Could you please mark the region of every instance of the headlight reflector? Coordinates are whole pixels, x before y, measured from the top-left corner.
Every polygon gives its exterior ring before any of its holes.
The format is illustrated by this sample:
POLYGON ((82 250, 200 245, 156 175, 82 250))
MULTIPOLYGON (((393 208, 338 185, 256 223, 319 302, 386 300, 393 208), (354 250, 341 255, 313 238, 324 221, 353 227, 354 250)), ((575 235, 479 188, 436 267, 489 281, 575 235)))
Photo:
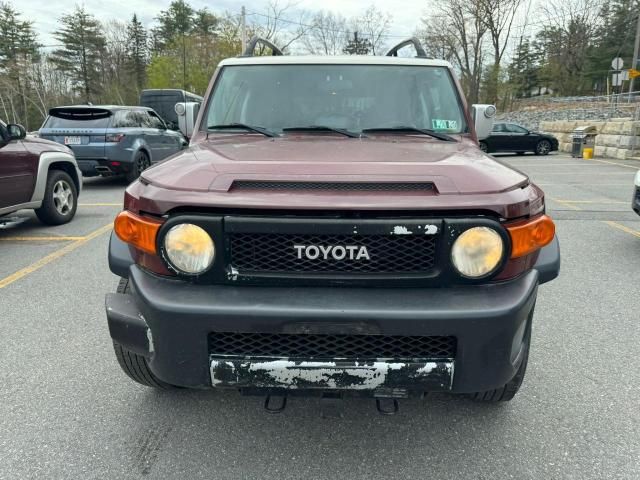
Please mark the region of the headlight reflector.
POLYGON ((453 245, 451 253, 451 259, 454 266, 459 273, 465 277, 472 278, 478 278, 486 276, 495 270, 501 262, 504 252, 504 243, 499 233, 494 229, 487 227, 473 227, 462 233, 456 240, 453 245))
POLYGON ((188 223, 181 223, 170 228, 164 238, 164 249, 167 259, 173 268, 183 273, 192 274, 200 274, 207 270, 211 265, 215 257, 215 246, 213 240, 204 229, 196 225, 188 223))

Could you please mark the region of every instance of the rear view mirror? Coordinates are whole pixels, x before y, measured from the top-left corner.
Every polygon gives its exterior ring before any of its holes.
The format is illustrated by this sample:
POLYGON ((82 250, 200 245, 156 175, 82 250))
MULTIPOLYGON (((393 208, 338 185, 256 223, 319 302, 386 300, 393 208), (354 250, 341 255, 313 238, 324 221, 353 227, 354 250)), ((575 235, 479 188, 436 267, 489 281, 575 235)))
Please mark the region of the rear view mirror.
POLYGON ((495 105, 477 104, 472 106, 472 115, 474 122, 475 129, 478 140, 482 140, 490 136, 493 126, 494 119, 496 112, 495 105))
POLYGON ((10 140, 20 140, 25 138, 26 136, 26 132, 25 128, 21 125, 15 124, 10 124, 6 126, 9 134, 10 140))

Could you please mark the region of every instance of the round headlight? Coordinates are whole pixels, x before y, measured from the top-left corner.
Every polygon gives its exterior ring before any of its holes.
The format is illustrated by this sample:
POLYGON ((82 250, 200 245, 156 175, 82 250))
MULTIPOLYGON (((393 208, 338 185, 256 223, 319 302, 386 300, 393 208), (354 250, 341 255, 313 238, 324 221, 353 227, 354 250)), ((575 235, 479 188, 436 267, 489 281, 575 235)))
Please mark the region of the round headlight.
POLYGON ((187 223, 183 223, 171 227, 164 238, 164 249, 167 259, 173 268, 180 272, 191 274, 200 274, 207 270, 211 265, 215 257, 215 249, 214 242, 206 231, 197 225, 187 223))
POLYGON ((502 238, 494 229, 486 227, 473 227, 462 233, 455 241, 451 253, 451 259, 454 266, 462 276, 470 278, 479 278, 487 275, 493 272, 500 263, 502 259, 504 250, 504 244, 502 238))

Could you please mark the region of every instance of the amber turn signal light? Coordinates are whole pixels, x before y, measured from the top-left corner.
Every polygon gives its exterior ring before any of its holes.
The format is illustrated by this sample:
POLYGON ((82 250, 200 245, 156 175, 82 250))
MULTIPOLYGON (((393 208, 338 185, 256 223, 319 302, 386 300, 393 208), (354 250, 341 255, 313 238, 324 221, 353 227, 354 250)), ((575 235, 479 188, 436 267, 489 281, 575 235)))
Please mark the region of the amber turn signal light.
POLYGON ((555 226, 551 218, 546 215, 542 215, 527 221, 511 225, 507 225, 507 229, 510 235, 512 245, 511 258, 518 258, 529 254, 547 245, 553 240, 555 233, 555 226))
POLYGON ((145 252, 152 254, 157 254, 156 243, 157 233, 163 222, 158 220, 142 217, 125 210, 120 213, 116 218, 114 224, 114 230, 117 236, 123 241, 145 252))

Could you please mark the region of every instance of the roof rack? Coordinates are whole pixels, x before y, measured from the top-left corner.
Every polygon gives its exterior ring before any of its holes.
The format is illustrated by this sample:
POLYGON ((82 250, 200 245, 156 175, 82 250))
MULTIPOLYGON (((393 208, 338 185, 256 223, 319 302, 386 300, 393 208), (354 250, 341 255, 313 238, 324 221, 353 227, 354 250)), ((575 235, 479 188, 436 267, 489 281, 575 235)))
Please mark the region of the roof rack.
POLYGON ((255 51, 257 44, 261 43, 272 50, 272 56, 282 56, 283 54, 282 50, 265 38, 254 36, 249 42, 246 48, 241 57, 251 57, 255 56, 255 51))
POLYGON ((415 37, 411 37, 402 41, 393 47, 387 52, 385 56, 398 56, 398 51, 406 46, 413 45, 416 51, 416 57, 421 58, 427 58, 427 55, 419 40, 415 37))

